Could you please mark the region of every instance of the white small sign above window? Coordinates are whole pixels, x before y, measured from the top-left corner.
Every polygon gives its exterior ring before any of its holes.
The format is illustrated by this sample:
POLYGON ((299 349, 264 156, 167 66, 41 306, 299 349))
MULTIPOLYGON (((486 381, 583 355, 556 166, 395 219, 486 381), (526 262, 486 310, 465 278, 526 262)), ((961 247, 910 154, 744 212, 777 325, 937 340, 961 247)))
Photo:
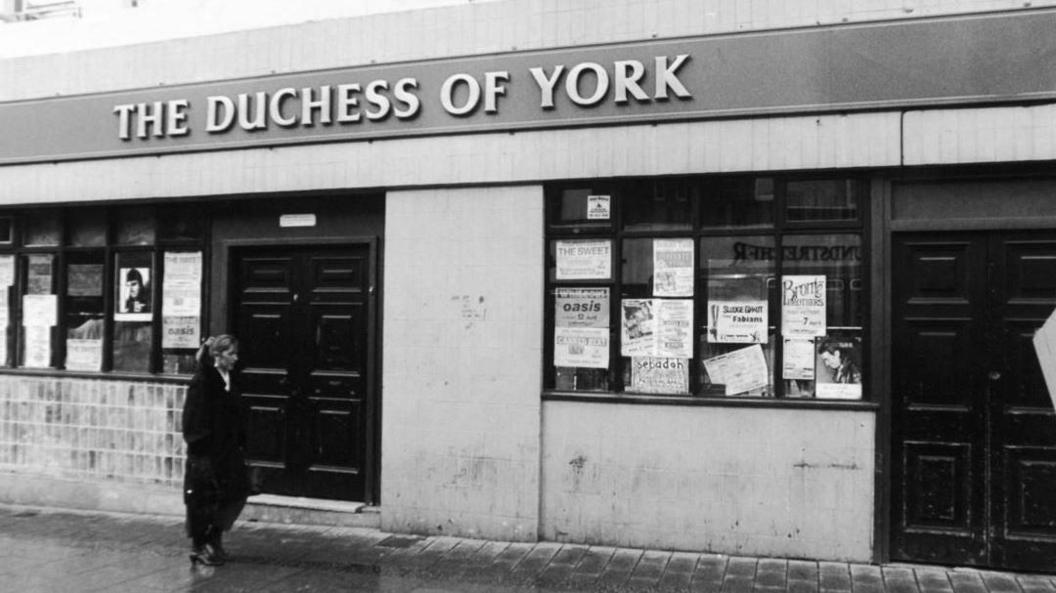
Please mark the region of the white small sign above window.
POLYGON ((285 214, 280 216, 279 225, 284 228, 289 227, 315 227, 317 222, 315 214, 285 214))

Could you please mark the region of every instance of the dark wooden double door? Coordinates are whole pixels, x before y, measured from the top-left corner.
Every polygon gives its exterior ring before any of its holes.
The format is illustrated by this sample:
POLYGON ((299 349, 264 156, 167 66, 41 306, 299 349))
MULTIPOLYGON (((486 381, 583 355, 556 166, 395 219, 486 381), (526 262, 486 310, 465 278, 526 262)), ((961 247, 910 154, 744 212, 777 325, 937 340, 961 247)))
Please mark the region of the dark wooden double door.
POLYGON ((248 457, 263 473, 263 492, 289 496, 371 502, 371 474, 373 470, 372 375, 373 356, 373 272, 370 244, 335 247, 281 247, 236 249, 232 254, 234 297, 232 316, 240 339, 243 391, 250 408, 248 457))
POLYGON ((896 235, 893 246, 892 441, 892 560, 1053 571, 1056 566, 1056 418, 1033 346, 1032 336, 1056 307, 1056 233, 993 232, 956 234, 896 235))

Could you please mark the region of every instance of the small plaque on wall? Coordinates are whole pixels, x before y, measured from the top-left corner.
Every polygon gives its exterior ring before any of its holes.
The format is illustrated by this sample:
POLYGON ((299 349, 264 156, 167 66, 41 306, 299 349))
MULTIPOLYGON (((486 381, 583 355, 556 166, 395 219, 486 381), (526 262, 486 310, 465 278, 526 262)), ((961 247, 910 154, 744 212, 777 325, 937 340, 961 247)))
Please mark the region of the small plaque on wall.
POLYGON ((279 223, 282 228, 290 227, 312 227, 316 226, 316 214, 285 214, 280 216, 279 223))

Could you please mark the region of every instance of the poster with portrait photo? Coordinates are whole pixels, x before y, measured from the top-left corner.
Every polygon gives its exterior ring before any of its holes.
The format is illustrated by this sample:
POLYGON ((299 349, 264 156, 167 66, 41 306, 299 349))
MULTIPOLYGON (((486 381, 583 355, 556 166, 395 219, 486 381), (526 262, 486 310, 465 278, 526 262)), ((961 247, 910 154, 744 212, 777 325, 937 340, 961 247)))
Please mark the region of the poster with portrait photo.
POLYGON ((815 339, 815 398, 858 400, 862 398, 862 355, 861 338, 857 336, 829 334, 815 339))
POLYGON ((152 276, 150 267, 120 267, 117 271, 117 277, 115 283, 117 290, 117 296, 114 317, 115 321, 150 321, 153 314, 151 308, 151 284, 152 276))

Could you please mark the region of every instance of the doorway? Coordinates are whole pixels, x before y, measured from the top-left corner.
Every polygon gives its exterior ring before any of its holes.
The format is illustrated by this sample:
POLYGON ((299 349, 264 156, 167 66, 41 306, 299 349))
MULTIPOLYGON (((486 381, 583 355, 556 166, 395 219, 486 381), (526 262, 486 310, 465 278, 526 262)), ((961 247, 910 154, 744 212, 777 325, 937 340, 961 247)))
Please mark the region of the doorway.
POLYGON ((983 232, 894 235, 892 254, 893 274, 891 560, 979 566, 1019 570, 1052 570, 1056 551, 1056 417, 1033 347, 1032 336, 1056 307, 1056 232, 983 232))
POLYGON ((376 309, 374 302, 375 269, 372 242, 329 246, 278 246, 233 248, 229 259, 231 274, 231 318, 240 339, 243 391, 250 410, 247 455, 252 465, 261 468, 265 494, 365 502, 371 502, 375 460, 375 399, 374 376, 376 309))

